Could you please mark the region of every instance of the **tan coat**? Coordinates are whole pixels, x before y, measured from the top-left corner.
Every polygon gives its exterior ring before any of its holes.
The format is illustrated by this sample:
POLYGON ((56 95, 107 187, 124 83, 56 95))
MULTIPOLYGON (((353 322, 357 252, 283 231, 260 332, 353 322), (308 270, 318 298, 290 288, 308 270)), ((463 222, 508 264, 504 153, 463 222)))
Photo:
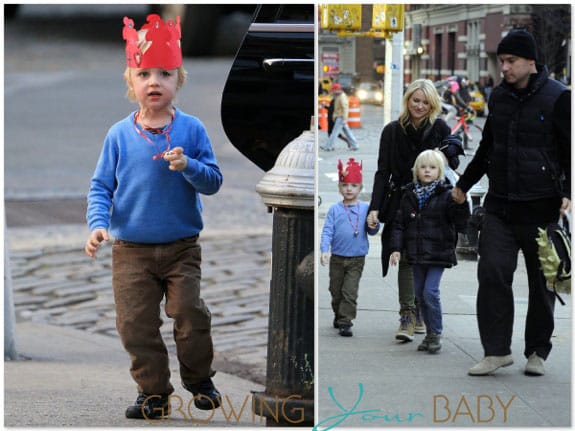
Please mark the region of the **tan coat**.
POLYGON ((344 121, 348 122, 349 108, 349 104, 347 96, 343 91, 342 93, 336 96, 334 105, 334 109, 332 117, 334 121, 339 117, 343 118, 344 121))

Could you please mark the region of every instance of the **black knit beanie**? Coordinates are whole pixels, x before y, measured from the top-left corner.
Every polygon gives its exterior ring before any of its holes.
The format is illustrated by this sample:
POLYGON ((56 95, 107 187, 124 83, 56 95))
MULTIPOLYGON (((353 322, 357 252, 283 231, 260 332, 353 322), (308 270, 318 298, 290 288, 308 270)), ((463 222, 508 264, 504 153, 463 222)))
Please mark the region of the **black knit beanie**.
POLYGON ((504 54, 509 54, 528 59, 537 60, 537 51, 535 39, 533 37, 530 33, 524 30, 512 30, 500 42, 497 49, 497 55, 504 54))

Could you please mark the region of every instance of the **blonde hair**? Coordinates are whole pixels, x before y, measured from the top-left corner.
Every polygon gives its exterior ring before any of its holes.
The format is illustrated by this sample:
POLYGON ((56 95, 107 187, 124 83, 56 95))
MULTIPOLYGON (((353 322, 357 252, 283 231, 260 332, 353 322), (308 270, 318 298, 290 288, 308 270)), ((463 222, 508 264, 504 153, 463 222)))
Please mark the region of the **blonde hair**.
MULTIPOLYGON (((123 76, 128 88, 127 91, 126 96, 130 101, 135 102, 136 98, 133 90, 131 84, 131 76, 130 72, 131 68, 126 67, 123 76)), ((178 77, 176 90, 181 89, 184 84, 186 79, 187 73, 183 67, 184 66, 179 66, 177 70, 178 77)))
POLYGON ((445 180, 445 157, 441 151, 437 150, 430 150, 432 149, 421 152, 416 159, 412 169, 413 173, 413 181, 415 184, 418 180, 417 173, 418 168, 424 163, 433 164, 437 165, 439 171, 438 180, 445 180))
POLYGON ((414 92, 418 90, 422 91, 429 104, 430 108, 429 112, 426 118, 432 124, 441 112, 441 102, 437 91, 432 81, 425 79, 419 79, 412 82, 407 88, 403 97, 402 106, 402 111, 399 117, 399 121, 402 127, 406 127, 410 122, 410 115, 408 107, 408 103, 414 92))

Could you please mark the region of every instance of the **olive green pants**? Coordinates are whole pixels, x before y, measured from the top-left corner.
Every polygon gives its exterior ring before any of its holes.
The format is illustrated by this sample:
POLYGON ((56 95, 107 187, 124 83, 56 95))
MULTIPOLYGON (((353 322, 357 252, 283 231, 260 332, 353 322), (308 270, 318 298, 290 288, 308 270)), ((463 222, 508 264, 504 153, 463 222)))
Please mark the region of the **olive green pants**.
POLYGON ((357 314, 357 303, 359 284, 364 266, 365 262, 365 256, 351 257, 347 257, 332 255, 330 259, 329 274, 330 279, 329 288, 332 299, 331 305, 335 316, 335 322, 341 326, 351 326, 357 314))
POLYGON ((413 274, 412 268, 403 258, 398 265, 398 292, 400 307, 400 314, 411 311, 415 312, 416 309, 415 300, 413 274))

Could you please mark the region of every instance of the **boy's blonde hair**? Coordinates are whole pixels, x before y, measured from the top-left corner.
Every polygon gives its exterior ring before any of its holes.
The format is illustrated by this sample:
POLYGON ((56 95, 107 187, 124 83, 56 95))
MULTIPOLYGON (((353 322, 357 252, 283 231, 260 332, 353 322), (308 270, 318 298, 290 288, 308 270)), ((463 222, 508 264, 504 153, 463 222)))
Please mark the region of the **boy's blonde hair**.
POLYGON ((403 97, 402 106, 402 111, 399 118, 400 125, 405 128, 410 123, 410 116, 408 106, 409 100, 415 91, 420 90, 422 91, 430 106, 430 110, 427 117, 430 123, 433 123, 440 113, 441 111, 441 102, 437 91, 432 81, 425 79, 419 79, 412 82, 407 88, 403 97))
MULTIPOLYGON (((126 67, 123 76, 128 88, 126 95, 129 101, 135 102, 136 98, 131 86, 131 76, 130 72, 131 68, 126 67)), ((181 89, 185 82, 187 73, 183 67, 184 66, 179 66, 177 70, 178 77, 176 90, 181 89)))
POLYGON ((426 150, 420 153, 416 159, 412 169, 413 173, 413 181, 415 184, 418 180, 417 173, 417 169, 421 164, 426 163, 431 163, 437 165, 439 171, 438 180, 445 180, 445 156, 441 151, 437 150, 426 150))

